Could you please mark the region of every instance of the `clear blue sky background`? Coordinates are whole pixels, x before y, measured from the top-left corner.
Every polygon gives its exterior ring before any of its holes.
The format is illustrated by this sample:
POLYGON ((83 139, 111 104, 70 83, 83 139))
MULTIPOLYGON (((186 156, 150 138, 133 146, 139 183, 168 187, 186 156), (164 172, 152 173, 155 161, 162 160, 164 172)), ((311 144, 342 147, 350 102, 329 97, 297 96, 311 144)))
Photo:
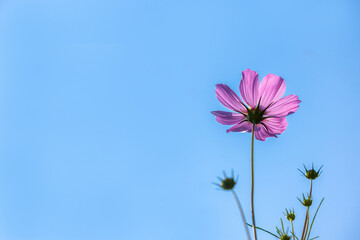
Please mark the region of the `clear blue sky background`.
MULTIPOLYGON (((258 71, 261 78, 268 73, 280 74, 287 83, 286 94, 297 94, 303 102, 297 113, 288 117, 288 129, 278 138, 256 143, 255 158, 256 189, 255 200, 258 225, 273 230, 280 222, 284 208, 294 207, 297 214, 295 231, 299 232, 305 211, 295 198, 308 190, 309 183, 299 175, 297 168, 314 162, 317 168, 324 163, 324 173, 314 184, 314 203, 318 204, 322 196, 326 198, 312 233, 324 239, 358 239, 359 229, 360 175, 359 148, 360 4, 357 0, 321 1, 261 1, 229 0, 138 1, 2 0, 0 7, 0 238, 8 240, 197 240, 229 240, 245 238, 240 217, 231 193, 219 191, 211 184, 221 172, 233 168, 239 176, 237 191, 250 221, 250 134, 226 133, 226 127, 217 123, 209 111, 226 109, 216 100, 215 83, 226 83, 237 92, 242 70, 249 68, 258 71)), ((272 238, 260 233, 261 240, 272 238)))

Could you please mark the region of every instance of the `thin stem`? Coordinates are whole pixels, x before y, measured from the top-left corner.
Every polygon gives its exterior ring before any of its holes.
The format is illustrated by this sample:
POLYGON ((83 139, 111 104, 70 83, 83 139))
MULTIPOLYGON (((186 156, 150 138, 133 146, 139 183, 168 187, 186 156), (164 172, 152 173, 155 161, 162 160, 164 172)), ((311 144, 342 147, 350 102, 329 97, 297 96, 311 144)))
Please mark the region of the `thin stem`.
POLYGON ((315 237, 309 240, 313 240, 320 237, 318 236, 316 237, 315 237))
MULTIPOLYGON (((310 216, 309 215, 309 210, 310 206, 308 207, 307 220, 307 224, 306 231, 304 236, 304 240, 305 240, 308 233, 309 227, 310 216)), ((312 190, 313 182, 311 178, 310 194, 309 195, 310 199, 312 196, 312 190)))
POLYGON ((307 218, 306 229, 304 237, 304 240, 305 240, 308 232, 309 224, 309 217, 310 219, 309 212, 309 208, 311 207, 307 207, 307 216, 306 214, 307 218))
POLYGON ((305 220, 303 228, 303 230, 302 234, 301 239, 302 240, 304 239, 304 235, 306 227, 307 219, 307 211, 306 213, 305 220))
POLYGON ((246 224, 246 221, 244 213, 239 200, 234 190, 233 189, 231 190, 237 203, 237 205, 239 209, 243 222, 244 226, 247 236, 248 240, 251 240, 248 228, 246 224))
MULTIPOLYGON (((260 227, 256 227, 256 228, 265 232, 277 238, 280 238, 278 236, 273 233, 271 233, 271 232, 260 227)), ((247 223, 248 226, 253 227, 252 225, 247 223)))
POLYGON ((257 240, 256 227, 255 220, 254 203, 254 136, 255 124, 253 124, 252 132, 251 149, 251 186, 251 202, 252 220, 253 224, 254 240, 257 240))
POLYGON ((306 228, 308 213, 308 211, 306 211, 306 213, 304 225, 302 234, 301 239, 302 240, 304 240, 304 235, 306 228))
POLYGON ((297 236, 295 234, 294 237, 298 240, 299 240, 297 236))
MULTIPOLYGON (((309 225, 308 227, 309 221, 309 206, 307 209, 304 225, 301 239, 301 240, 305 240, 306 238, 307 233, 308 229, 309 225)), ((312 179, 309 181, 311 181, 310 190, 309 196, 311 199, 312 193, 312 179)))
POLYGON ((293 221, 291 221, 292 232, 293 236, 293 240, 295 240, 295 236, 293 224, 293 221))
MULTIPOLYGON (((323 198, 320 203, 316 211, 312 221, 310 227, 308 235, 308 238, 306 239, 309 239, 313 224, 317 214, 321 206, 321 205, 325 198, 323 198)), ((314 239, 316 238, 311 238, 314 239)))

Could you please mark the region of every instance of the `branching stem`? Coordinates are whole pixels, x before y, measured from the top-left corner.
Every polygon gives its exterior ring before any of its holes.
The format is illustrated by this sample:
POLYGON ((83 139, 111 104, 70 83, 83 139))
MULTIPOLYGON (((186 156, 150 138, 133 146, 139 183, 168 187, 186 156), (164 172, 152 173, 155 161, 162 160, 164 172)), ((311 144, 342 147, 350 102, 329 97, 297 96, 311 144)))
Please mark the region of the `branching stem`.
MULTIPOLYGON (((309 223, 309 207, 307 207, 307 210, 304 224, 301 240, 305 240, 306 238, 306 236, 308 231, 309 223)), ((310 180, 311 182, 310 189, 309 198, 313 197, 312 196, 312 180, 310 180)))

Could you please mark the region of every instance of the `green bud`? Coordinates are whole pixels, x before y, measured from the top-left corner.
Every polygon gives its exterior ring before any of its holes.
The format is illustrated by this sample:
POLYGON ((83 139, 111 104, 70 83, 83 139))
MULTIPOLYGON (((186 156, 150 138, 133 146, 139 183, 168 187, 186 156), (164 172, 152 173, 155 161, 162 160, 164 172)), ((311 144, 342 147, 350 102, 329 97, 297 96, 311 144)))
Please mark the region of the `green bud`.
POLYGON ((302 205, 306 207, 310 207, 312 204, 312 198, 308 195, 310 194, 307 194, 307 198, 306 199, 304 194, 303 193, 303 198, 302 200, 298 198, 298 199, 302 205))
POLYGON ((221 188, 223 188, 225 190, 232 190, 236 184, 236 183, 233 178, 225 178, 221 183, 221 188))
POLYGON ((289 240, 292 238, 287 235, 287 230, 285 233, 285 231, 282 219, 280 219, 281 221, 281 230, 277 227, 276 226, 276 231, 278 235, 278 237, 277 238, 281 240, 289 240))
POLYGON ((291 210, 285 209, 286 211, 286 215, 284 212, 284 214, 286 217, 288 221, 294 221, 295 219, 295 214, 294 210, 291 210))
POLYGON ((310 180, 314 180, 318 177, 319 177, 322 172, 322 170, 321 172, 322 166, 320 167, 318 171, 317 172, 314 168, 314 166, 312 163, 312 168, 308 170, 305 166, 304 164, 304 166, 305 172, 304 172, 299 169, 298 169, 306 178, 310 180))
POLYGON ((280 238, 280 240, 289 240, 292 238, 286 234, 284 236, 283 234, 280 238))
POLYGON ((234 173, 232 169, 232 173, 231 177, 228 177, 224 170, 223 173, 225 178, 223 179, 222 180, 219 176, 218 179, 220 180, 221 184, 215 183, 213 183, 222 189, 227 191, 232 190, 235 186, 237 182, 238 181, 234 179, 234 173))

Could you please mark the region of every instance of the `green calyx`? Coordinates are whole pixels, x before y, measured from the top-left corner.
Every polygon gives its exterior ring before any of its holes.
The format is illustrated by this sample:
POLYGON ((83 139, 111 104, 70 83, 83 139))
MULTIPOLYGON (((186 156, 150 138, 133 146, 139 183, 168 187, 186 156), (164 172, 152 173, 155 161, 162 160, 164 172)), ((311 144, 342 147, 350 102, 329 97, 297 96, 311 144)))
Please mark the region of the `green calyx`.
POLYGON ((291 210, 285 209, 286 211, 286 215, 284 212, 284 214, 286 217, 288 221, 294 221, 295 219, 295 214, 294 210, 291 210))
POLYGON ((232 178, 225 178, 221 183, 221 188, 223 188, 225 190, 229 190, 233 189, 236 184, 235 180, 232 178))
POLYGON ((303 193, 303 198, 302 200, 298 198, 298 199, 302 205, 306 207, 310 207, 312 204, 312 198, 308 195, 310 194, 307 194, 307 198, 306 199, 304 194, 303 193))
POLYGON ((231 176, 232 177, 228 177, 225 172, 226 171, 223 171, 224 179, 221 179, 219 176, 218 179, 220 180, 221 184, 215 183, 214 184, 220 188, 227 191, 230 190, 232 190, 235 186, 237 182, 237 178, 235 181, 234 175, 234 171, 232 169, 231 176))
POLYGON ((299 169, 298 169, 306 178, 310 180, 314 180, 318 177, 319 177, 322 172, 321 169, 322 169, 322 165, 317 171, 314 169, 314 165, 312 163, 312 167, 311 169, 307 169, 305 165, 304 166, 305 172, 304 172, 299 169))
POLYGON ((285 234, 284 236, 283 234, 280 238, 280 240, 290 240, 291 238, 291 237, 285 234))

